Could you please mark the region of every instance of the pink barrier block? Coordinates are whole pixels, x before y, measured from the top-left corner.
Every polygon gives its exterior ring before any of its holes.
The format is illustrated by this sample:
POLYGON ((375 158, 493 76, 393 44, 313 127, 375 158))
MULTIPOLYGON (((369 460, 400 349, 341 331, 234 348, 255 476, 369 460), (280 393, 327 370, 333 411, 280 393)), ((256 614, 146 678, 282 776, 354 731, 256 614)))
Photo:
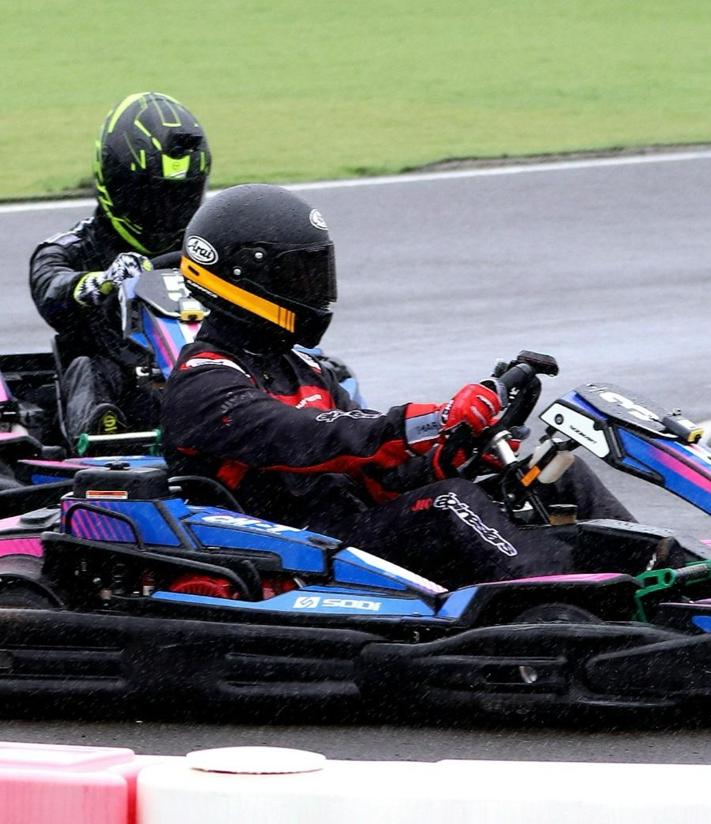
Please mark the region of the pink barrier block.
POLYGON ((0 742, 0 824, 136 824, 135 794, 137 774, 144 766, 165 760, 154 756, 136 756, 131 749, 33 744, 0 742))

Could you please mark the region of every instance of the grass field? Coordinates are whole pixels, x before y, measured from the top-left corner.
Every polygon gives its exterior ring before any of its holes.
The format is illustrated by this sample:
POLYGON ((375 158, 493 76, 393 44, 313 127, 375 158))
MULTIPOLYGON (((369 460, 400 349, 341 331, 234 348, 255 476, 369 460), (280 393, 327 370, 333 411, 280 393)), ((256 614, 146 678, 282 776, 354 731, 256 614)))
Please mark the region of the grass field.
POLYGON ((0 198, 56 193, 77 188, 89 178, 93 139, 108 108, 128 93, 149 89, 164 91, 184 101, 204 123, 214 151, 213 186, 252 180, 289 181, 392 172, 446 158, 538 153, 593 148, 711 141, 711 2, 704 0, 324 0, 124 0, 25 0, 16 4, 7 0, 0 25, 0 198))

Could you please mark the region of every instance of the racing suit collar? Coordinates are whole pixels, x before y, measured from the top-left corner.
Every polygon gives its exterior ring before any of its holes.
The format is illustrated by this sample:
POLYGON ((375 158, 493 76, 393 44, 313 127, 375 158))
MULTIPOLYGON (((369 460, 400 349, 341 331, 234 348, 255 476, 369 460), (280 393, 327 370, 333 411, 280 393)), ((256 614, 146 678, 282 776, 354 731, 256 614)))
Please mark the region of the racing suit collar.
POLYGON ((203 322, 195 340, 209 342, 221 348, 234 352, 245 350, 251 354, 263 357, 276 354, 282 354, 291 349, 291 344, 284 341, 277 336, 270 335, 259 325, 238 322, 232 317, 213 310, 203 322))

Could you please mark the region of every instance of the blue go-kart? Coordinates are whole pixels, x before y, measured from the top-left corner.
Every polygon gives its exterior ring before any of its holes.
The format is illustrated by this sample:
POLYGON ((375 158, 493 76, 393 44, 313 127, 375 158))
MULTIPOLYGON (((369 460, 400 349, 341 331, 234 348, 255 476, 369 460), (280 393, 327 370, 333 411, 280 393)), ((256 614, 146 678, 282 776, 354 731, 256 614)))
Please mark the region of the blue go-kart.
POLYGON ((455 591, 330 537, 249 516, 223 488, 202 478, 169 478, 160 465, 129 469, 124 464, 80 469, 59 506, 5 519, 0 525, 0 693, 3 706, 48 705, 112 707, 142 703, 183 712, 189 704, 228 708, 233 718, 257 701, 299 702, 318 707, 329 701, 398 703, 403 707, 452 706, 463 712, 594 707, 667 708, 711 700, 711 562, 704 542, 684 542, 670 530, 608 520, 579 521, 570 507, 545 507, 539 488, 565 472, 573 450, 581 446, 619 470, 662 487, 711 513, 711 452, 698 445, 699 429, 686 419, 610 384, 588 384, 562 396, 541 414, 547 432, 532 454, 521 458, 510 449, 511 428, 529 414, 540 392, 539 374, 556 374, 553 358, 523 353, 498 373, 510 394, 510 410, 482 448, 496 454, 503 466, 494 493, 513 518, 609 559, 623 545, 627 555, 641 558, 639 570, 604 569, 499 582, 477 581, 455 591))

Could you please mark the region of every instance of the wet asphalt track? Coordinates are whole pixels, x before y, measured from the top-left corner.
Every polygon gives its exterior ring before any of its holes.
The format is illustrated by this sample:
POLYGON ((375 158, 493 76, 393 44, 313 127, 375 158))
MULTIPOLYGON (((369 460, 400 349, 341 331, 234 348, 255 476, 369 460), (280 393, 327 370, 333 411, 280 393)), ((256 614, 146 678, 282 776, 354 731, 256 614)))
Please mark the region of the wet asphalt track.
MULTIPOLYGON (((691 159, 566 168, 524 170, 361 186, 313 187, 301 194, 326 215, 337 248, 340 300, 325 346, 345 357, 358 372, 369 403, 377 408, 409 400, 443 400, 463 383, 487 375, 496 357, 510 358, 523 348, 553 353, 559 360, 562 375, 546 384, 544 400, 587 380, 609 380, 683 410, 694 419, 711 417, 710 332, 708 290, 711 283, 711 154, 691 159)), ((1 739, 126 745, 142 752, 182 753, 194 747, 265 743, 314 749, 332 757, 437 759, 448 757, 512 759, 628 760, 711 763, 711 729, 585 731, 539 728, 384 727, 368 724, 285 726, 115 722, 93 723, 0 720, 1 739)), ((88 213, 88 208, 0 211, 4 323, 0 323, 0 351, 44 349, 50 333, 33 311, 27 287, 27 258, 36 242, 88 213)), ((603 475, 641 520, 711 536, 703 516, 662 492, 603 468, 603 475)))

